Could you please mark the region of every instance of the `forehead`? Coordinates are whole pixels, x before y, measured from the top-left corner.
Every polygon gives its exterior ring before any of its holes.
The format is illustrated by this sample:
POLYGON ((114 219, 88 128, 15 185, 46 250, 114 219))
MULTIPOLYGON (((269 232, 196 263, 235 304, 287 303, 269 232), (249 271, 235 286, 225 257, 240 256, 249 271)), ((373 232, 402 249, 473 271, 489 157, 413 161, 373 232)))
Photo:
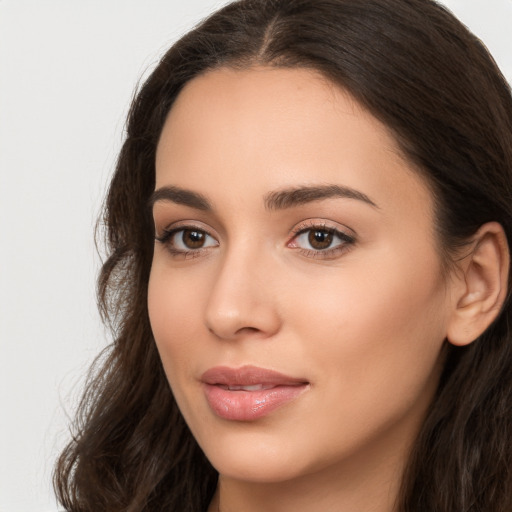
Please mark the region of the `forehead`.
POLYGON ((369 113, 347 92, 313 70, 257 67, 243 70, 223 68, 208 72, 190 81, 179 95, 167 118, 157 150, 156 171, 156 188, 170 184, 192 189, 207 195, 215 194, 228 200, 236 193, 241 196, 263 196, 270 190, 301 185, 334 183, 360 190, 380 203, 394 209, 398 203, 414 209, 418 204, 418 194, 422 199, 422 206, 430 207, 431 197, 427 186, 402 155, 394 138, 386 126, 369 113))
POLYGON ((256 157, 258 162, 263 146, 267 158, 281 155, 289 148, 299 157, 313 156, 317 159, 321 158, 320 150, 337 145, 342 150, 352 148, 352 153, 362 145, 353 145, 353 138, 362 137, 370 145, 398 156, 399 151, 395 141, 385 126, 364 110, 352 96, 313 70, 255 67, 244 70, 223 68, 208 72, 190 81, 179 95, 168 116, 159 145, 159 155, 165 150, 171 151, 176 158, 184 144, 200 144, 204 152, 219 148, 225 149, 231 143, 231 150, 222 154, 234 155, 237 147, 243 147, 247 156, 256 157), (300 143, 300 153, 296 152, 300 143))

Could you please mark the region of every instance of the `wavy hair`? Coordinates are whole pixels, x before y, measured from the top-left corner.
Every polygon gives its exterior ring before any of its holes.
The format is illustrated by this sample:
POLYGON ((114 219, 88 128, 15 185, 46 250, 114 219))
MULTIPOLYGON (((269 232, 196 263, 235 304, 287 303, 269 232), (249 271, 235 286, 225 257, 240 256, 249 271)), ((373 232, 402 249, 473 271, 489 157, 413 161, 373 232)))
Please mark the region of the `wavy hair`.
MULTIPOLYGON (((436 204, 436 224, 444 261, 484 223, 495 220, 502 225, 512 248, 512 101, 510 88, 486 48, 450 12, 432 0, 241 0, 223 7, 172 46, 137 93, 129 113, 126 136, 106 198, 103 217, 108 254, 99 276, 98 295, 101 312, 114 331, 114 341, 97 361, 80 404, 73 437, 57 463, 53 479, 59 500, 69 512, 146 512, 207 510, 218 476, 197 445, 180 414, 163 371, 150 328, 147 307, 147 291, 154 241, 154 230, 147 202, 155 186, 155 152, 166 116, 183 87, 198 75, 222 66, 245 69, 255 65, 314 69, 347 91, 392 131, 406 157, 431 186, 436 204)), ((484 334, 467 347, 446 346, 447 359, 436 395, 411 453, 396 506, 398 512, 504 512, 512 510, 512 308, 508 298, 498 318, 484 334)))

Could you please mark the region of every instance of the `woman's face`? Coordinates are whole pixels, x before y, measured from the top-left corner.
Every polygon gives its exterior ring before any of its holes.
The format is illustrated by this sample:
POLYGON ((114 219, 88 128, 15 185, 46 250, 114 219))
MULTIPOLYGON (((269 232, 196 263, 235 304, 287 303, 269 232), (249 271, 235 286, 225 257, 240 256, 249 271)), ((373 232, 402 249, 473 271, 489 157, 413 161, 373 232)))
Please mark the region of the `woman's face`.
POLYGON ((344 91, 309 70, 254 68, 245 70, 216 69, 190 82, 179 96, 165 124, 158 147, 153 211, 157 238, 149 286, 149 313, 154 336, 170 385, 188 425, 212 464, 226 477, 262 482, 281 481, 322 471, 354 469, 368 463, 393 467, 405 454, 422 421, 437 385, 450 307, 450 283, 444 279, 436 246, 431 194, 421 178, 402 157, 389 131, 344 91))

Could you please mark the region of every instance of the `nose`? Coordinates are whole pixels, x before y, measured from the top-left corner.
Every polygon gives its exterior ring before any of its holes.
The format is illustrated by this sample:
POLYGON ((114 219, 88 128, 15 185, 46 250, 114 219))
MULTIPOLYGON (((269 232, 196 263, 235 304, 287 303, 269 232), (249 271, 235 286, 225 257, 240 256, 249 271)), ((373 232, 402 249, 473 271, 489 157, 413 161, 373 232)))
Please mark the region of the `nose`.
POLYGON ((276 301, 278 294, 274 288, 274 281, 269 270, 271 266, 262 255, 248 255, 241 251, 228 253, 219 266, 206 307, 205 322, 207 327, 216 337, 226 340, 234 340, 246 337, 269 338, 280 330, 281 321, 276 301))

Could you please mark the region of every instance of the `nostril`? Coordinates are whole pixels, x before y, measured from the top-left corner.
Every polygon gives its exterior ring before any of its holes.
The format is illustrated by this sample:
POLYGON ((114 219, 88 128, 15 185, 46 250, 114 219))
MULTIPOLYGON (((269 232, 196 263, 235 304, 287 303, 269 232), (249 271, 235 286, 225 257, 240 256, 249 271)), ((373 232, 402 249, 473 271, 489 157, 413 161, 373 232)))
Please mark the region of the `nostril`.
POLYGON ((219 330, 208 326, 208 331, 216 336, 222 337, 228 339, 232 339, 246 336, 250 336, 260 334, 264 332, 262 330, 255 327, 248 326, 246 327, 242 327, 233 331, 231 335, 224 333, 218 333, 219 330))
POLYGON ((260 329, 253 327, 242 327, 244 328, 240 328, 237 332, 237 334, 243 334, 243 333, 247 334, 256 333, 260 332, 260 329))
POLYGON ((246 336, 251 337, 252 337, 256 334, 261 334, 262 330, 255 327, 242 327, 235 332, 235 337, 237 338, 246 336))

